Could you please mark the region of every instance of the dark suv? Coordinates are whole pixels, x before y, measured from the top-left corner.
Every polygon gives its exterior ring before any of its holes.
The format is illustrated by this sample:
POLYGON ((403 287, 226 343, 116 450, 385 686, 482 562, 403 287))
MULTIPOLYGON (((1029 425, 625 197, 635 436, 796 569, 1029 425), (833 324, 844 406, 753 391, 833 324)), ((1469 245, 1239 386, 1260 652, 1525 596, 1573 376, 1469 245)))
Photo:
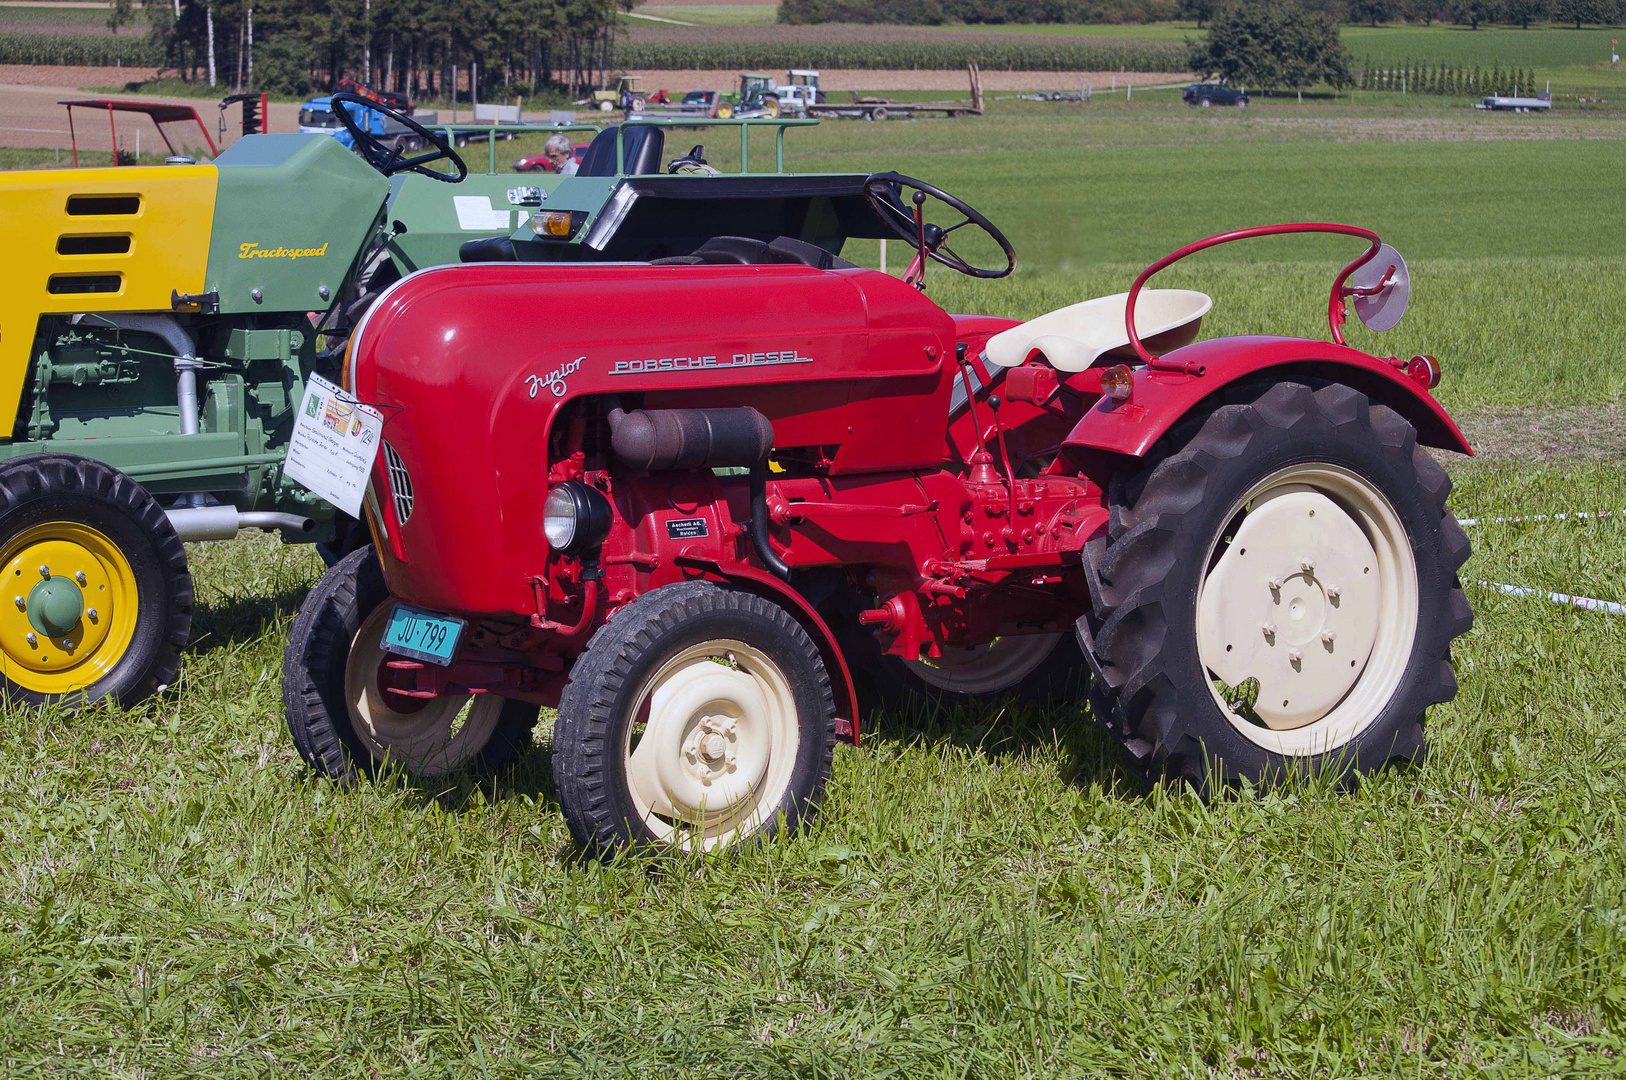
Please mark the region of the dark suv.
POLYGON ((1184 103, 1206 107, 1217 105, 1232 105, 1244 108, 1249 104, 1249 95, 1222 84, 1214 83, 1193 84, 1185 89, 1182 96, 1184 103))

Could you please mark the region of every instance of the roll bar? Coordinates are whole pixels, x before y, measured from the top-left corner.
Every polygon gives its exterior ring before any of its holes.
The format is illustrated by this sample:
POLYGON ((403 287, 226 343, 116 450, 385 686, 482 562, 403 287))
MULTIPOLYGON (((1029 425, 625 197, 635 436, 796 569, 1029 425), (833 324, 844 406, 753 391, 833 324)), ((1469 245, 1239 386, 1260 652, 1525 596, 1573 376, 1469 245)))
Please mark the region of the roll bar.
POLYGON ((1328 321, 1334 343, 1345 345, 1340 328, 1346 317, 1345 298, 1359 291, 1345 288, 1345 284, 1351 274, 1371 260, 1379 252, 1382 242, 1377 233, 1363 228, 1333 223, 1284 223, 1236 230, 1214 235, 1187 245, 1163 257, 1146 268, 1135 280, 1128 294, 1125 310, 1125 319, 1129 342, 1141 359, 1152 369, 1173 371, 1200 376, 1204 373, 1201 365, 1165 361, 1151 354, 1141 341, 1136 329, 1134 316, 1137 297, 1145 283, 1158 272, 1193 253, 1229 242, 1269 235, 1309 233, 1327 233, 1359 237, 1370 242, 1367 251, 1343 269, 1334 282, 1328 301, 1328 321))

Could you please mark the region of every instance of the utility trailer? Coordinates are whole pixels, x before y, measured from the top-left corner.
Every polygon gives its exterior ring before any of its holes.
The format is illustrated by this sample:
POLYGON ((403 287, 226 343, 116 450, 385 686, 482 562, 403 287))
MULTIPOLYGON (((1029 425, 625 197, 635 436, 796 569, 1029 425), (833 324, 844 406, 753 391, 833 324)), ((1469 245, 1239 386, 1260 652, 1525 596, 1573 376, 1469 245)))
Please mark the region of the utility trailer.
POLYGON ((1552 108, 1551 93, 1542 93, 1532 97, 1487 95, 1474 107, 1488 111, 1511 111, 1520 112, 1547 111, 1552 108))
POLYGON ((850 93, 851 101, 847 103, 831 103, 818 94, 816 81, 811 87, 785 86, 778 88, 781 108, 786 115, 805 117, 842 117, 881 121, 896 117, 911 118, 924 115, 937 115, 957 118, 972 115, 982 115, 984 111, 983 96, 979 68, 973 63, 967 69, 971 96, 969 101, 903 102, 888 98, 861 97, 855 92, 850 93))

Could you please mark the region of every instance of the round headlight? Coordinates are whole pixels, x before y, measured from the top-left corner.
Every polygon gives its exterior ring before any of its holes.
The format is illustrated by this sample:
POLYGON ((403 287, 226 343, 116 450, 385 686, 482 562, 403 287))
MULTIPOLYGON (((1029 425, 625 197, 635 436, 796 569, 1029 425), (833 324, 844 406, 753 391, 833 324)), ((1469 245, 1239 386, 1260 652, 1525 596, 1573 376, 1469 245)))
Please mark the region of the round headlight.
POLYGON ((543 527, 546 540, 554 550, 564 553, 576 553, 598 547, 607 535, 611 524, 611 508, 605 496, 593 487, 578 481, 569 481, 551 488, 545 499, 543 510, 543 527))

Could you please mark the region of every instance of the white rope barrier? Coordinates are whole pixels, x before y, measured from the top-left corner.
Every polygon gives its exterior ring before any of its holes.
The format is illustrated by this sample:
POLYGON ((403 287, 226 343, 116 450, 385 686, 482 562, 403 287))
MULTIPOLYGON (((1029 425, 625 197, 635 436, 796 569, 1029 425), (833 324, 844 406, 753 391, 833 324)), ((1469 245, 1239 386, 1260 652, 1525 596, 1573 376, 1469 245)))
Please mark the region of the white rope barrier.
POLYGON ((1602 511, 1598 512, 1580 512, 1504 517, 1474 518, 1460 518, 1457 523, 1465 528, 1481 524, 1497 524, 1546 521, 1564 521, 1572 519, 1582 519, 1603 518, 1612 516, 1617 512, 1611 511, 1602 511))
POLYGON ((1561 606, 1568 606, 1590 611, 1599 611, 1614 615, 1626 615, 1626 604, 1586 597, 1572 595, 1490 581, 1478 581, 1474 583, 1516 597, 1537 597, 1561 606))

